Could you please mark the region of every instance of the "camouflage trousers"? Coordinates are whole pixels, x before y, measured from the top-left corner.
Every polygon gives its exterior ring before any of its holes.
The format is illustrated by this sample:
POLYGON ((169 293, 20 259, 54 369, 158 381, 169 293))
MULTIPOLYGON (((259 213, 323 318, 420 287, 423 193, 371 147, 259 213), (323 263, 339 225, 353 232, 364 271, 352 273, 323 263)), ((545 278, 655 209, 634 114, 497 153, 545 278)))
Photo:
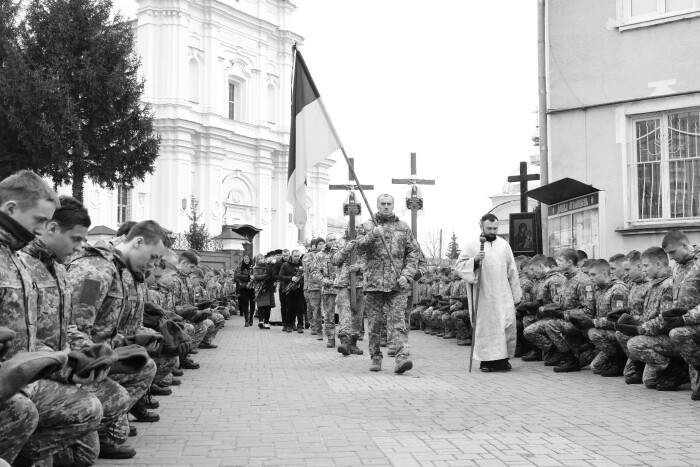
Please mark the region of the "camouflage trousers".
POLYGON ((700 390, 700 374, 698 370, 700 366, 700 325, 693 325, 689 326, 685 326, 673 329, 669 333, 669 338, 685 361, 688 363, 692 390, 695 391, 700 390))
POLYGON ((11 464, 37 427, 39 419, 39 415, 37 409, 30 399, 20 393, 7 400, 0 403, 0 458, 11 464))
POLYGON ((350 305, 350 289, 337 287, 336 290, 336 298, 335 303, 337 307, 339 315, 339 326, 338 337, 342 337, 359 338, 362 333, 363 316, 362 311, 364 304, 364 295, 361 288, 356 288, 356 310, 353 312, 350 305))
POLYGON ((566 320, 562 319, 547 319, 545 327, 547 336, 556 349, 561 353, 565 353, 571 351, 578 352, 578 346, 587 341, 587 334, 582 333, 578 328, 566 320))
POLYGON ((110 375, 109 378, 120 384, 129 393, 129 410, 144 396, 151 385, 157 371, 156 363, 150 358, 148 362, 139 372, 132 374, 126 374, 110 375))
POLYGON ((35 406, 39 416, 37 428, 22 448, 17 459, 26 462, 34 463, 51 458, 64 449, 74 466, 92 465, 96 460, 99 453, 99 442, 97 430, 103 415, 103 409, 98 397, 77 386, 44 379, 35 382, 25 387, 23 391, 35 406))
POLYGON ((643 382, 648 388, 653 388, 665 378, 663 374, 668 367, 672 358, 681 356, 676 347, 673 343, 668 335, 649 336, 641 335, 630 338, 627 344, 628 351, 633 359, 644 362, 646 364, 643 375, 643 382))
POLYGON ((322 305, 324 318, 323 321, 325 334, 328 339, 335 338, 335 317, 336 295, 334 294, 322 293, 322 305))
POLYGON ((631 376, 636 373, 635 362, 639 361, 635 359, 631 355, 628 349, 628 343, 632 336, 628 336, 616 330, 615 336, 623 352, 627 357, 627 361, 625 365, 623 373, 625 377, 631 376))
POLYGON ((452 317, 454 312, 450 311, 445 311, 441 317, 442 323, 442 327, 444 330, 445 335, 449 335, 456 336, 456 324, 452 317))
POLYGON ((548 331, 552 321, 564 321, 562 320, 545 319, 539 320, 531 316, 525 316, 523 319, 523 337, 533 345, 542 351, 542 356, 545 361, 550 360, 556 353, 559 349, 550 337, 550 333, 548 331))
POLYGON ((157 370, 152 384, 170 384, 172 381, 172 376, 171 372, 178 367, 179 363, 178 357, 169 357, 159 356, 153 358, 157 368, 157 370))
POLYGON ((413 325, 419 328, 420 328, 421 324, 423 320, 422 317, 422 313, 426 310, 426 306, 416 306, 410 313, 410 320, 413 325))
POLYGON ((215 312, 219 314, 226 320, 230 319, 231 315, 230 307, 226 306, 222 306, 215 309, 215 312))
POLYGON ((428 307, 423 310, 421 314, 421 318, 424 325, 426 331, 429 331, 433 329, 432 318, 433 312, 435 311, 433 307, 428 307))
POLYGON ((205 335, 202 342, 209 344, 211 344, 216 336, 219 330, 224 327, 225 320, 223 316, 217 312, 213 312, 211 318, 210 318, 204 322, 209 321, 213 324, 208 327, 205 335))
POLYGON ((380 343, 380 336, 383 323, 385 323, 389 341, 396 353, 396 359, 409 357, 408 336, 405 317, 406 303, 408 291, 403 290, 396 292, 365 292, 365 305, 369 318, 369 349, 371 358, 383 358, 380 343))
POLYGON ((184 321, 185 325, 185 329, 191 339, 191 348, 196 349, 203 340, 209 326, 213 326, 213 322, 209 320, 205 320, 198 323, 193 323, 189 321, 184 321))
POLYGON ((589 339, 595 346, 599 353, 603 353, 610 360, 617 358, 622 354, 622 350, 618 341, 614 330, 593 328, 589 328, 587 334, 589 339))
MULTIPOLYGON (((132 406, 129 393, 127 390, 118 383, 107 377, 105 380, 96 385, 89 386, 85 387, 86 390, 96 396, 101 402, 103 409, 103 416, 98 427, 98 432, 100 443, 114 445, 122 444, 128 439, 129 427, 127 416, 128 412, 132 406)), ((61 457, 65 460, 65 454, 61 452, 61 457)), ((69 466, 70 462, 61 462, 69 466)))
POLYGON ((469 340, 471 337, 471 324, 468 310, 460 309, 453 312, 449 316, 451 329, 453 329, 457 340, 462 341, 469 340))
POLYGON ((321 335, 323 331, 323 327, 322 323, 323 319, 322 312, 322 307, 321 290, 305 290, 304 293, 308 310, 307 322, 310 322, 310 331, 321 335))

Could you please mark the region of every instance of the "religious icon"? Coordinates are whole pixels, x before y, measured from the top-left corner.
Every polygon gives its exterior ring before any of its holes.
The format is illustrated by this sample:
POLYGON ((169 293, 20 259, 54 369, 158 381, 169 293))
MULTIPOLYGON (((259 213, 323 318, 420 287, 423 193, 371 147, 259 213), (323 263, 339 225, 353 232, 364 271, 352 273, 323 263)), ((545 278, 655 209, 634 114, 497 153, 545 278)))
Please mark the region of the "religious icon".
POLYGON ((529 213, 516 213, 510 214, 510 244, 513 251, 514 255, 527 255, 531 256, 537 253, 538 247, 537 243, 538 235, 537 229, 540 227, 536 221, 536 214, 533 212, 529 213))

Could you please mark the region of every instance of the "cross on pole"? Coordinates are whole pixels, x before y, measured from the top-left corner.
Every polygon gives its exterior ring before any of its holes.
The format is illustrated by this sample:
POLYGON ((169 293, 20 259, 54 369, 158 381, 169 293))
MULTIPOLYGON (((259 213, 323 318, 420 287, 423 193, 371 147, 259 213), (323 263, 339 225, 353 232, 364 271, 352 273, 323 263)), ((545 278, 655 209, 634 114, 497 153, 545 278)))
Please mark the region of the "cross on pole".
MULTIPOLYGON (((348 172, 349 183, 341 185, 339 184, 329 185, 329 190, 345 190, 349 191, 347 207, 347 214, 349 217, 348 229, 349 239, 354 240, 356 236, 355 216, 361 213, 361 204, 356 202, 355 193, 355 189, 371 190, 375 189, 373 185, 359 185, 354 182, 353 172, 354 166, 354 158, 348 158, 349 163, 348 172)), ((356 311, 356 273, 351 272, 349 276, 350 282, 350 300, 352 312, 356 311)), ((356 254, 354 250, 350 253, 350 259, 349 264, 352 265, 356 263, 356 254)))
MULTIPOLYGON (((414 199, 418 202, 412 203, 409 202, 408 206, 411 211, 411 227, 414 238, 417 242, 417 211, 423 209, 422 200, 417 197, 418 191, 418 185, 435 185, 435 180, 417 178, 417 160, 416 153, 411 153, 411 174, 409 178, 405 179, 392 179, 392 184, 402 184, 411 186, 411 199, 414 199)), ((414 304, 417 302, 417 285, 414 281, 413 288, 412 300, 414 304)), ((441 257, 437 259, 441 261, 441 257)))
POLYGON ((508 182, 520 182, 520 211, 523 213, 528 212, 528 203, 526 193, 528 190, 528 181, 533 181, 540 180, 540 174, 527 174, 527 162, 520 162, 519 175, 509 176, 508 178, 508 182))

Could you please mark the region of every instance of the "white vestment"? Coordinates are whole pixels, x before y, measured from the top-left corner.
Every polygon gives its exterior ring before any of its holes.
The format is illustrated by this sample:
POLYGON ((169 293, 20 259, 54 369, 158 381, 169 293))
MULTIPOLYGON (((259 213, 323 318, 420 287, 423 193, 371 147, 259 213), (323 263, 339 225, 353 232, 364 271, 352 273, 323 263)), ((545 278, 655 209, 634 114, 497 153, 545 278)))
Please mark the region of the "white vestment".
POLYGON ((478 293, 477 312, 474 346, 474 360, 491 361, 514 357, 516 342, 516 325, 515 304, 521 300, 521 291, 518 272, 510 246, 503 238, 497 237, 495 241, 484 243, 485 257, 476 269, 473 258, 480 248, 480 242, 477 240, 466 245, 458 258, 455 268, 468 283, 475 284, 476 274, 479 269, 478 286, 474 288, 474 296, 478 293))

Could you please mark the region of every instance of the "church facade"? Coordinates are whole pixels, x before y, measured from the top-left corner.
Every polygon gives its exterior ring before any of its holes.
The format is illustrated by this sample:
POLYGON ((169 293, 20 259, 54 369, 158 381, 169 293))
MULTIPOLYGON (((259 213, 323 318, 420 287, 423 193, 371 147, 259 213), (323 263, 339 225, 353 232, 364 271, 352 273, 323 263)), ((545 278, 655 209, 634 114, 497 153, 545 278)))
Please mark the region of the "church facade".
MULTIPOLYGON (((264 252, 274 248, 294 247, 301 235, 291 220, 291 208, 286 201, 286 187, 293 55, 291 46, 302 41, 300 36, 288 30, 287 25, 295 6, 286 0, 181 0, 136 0, 133 27, 145 85, 143 100, 152 106, 155 127, 162 140, 154 173, 130 189, 107 190, 87 183, 84 200, 95 224, 114 228, 128 220, 154 219, 174 233, 185 233, 190 223, 188 216, 193 198, 212 237, 221 233, 223 225, 246 224, 263 230, 253 239, 253 252, 264 252)), ((326 160, 314 168, 308 177, 307 204, 309 215, 305 236, 327 234, 326 197, 329 182, 328 171, 334 161, 326 160)))

